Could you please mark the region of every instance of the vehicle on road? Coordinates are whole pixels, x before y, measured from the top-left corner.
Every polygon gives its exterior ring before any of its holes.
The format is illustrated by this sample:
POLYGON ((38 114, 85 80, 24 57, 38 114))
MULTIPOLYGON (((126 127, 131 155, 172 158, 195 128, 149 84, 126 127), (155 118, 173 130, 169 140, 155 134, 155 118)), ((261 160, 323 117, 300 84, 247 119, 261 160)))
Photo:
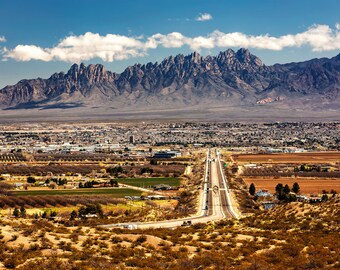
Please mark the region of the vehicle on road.
POLYGON ((182 225, 180 226, 191 226, 192 224, 191 220, 187 220, 189 221, 183 221, 182 225))

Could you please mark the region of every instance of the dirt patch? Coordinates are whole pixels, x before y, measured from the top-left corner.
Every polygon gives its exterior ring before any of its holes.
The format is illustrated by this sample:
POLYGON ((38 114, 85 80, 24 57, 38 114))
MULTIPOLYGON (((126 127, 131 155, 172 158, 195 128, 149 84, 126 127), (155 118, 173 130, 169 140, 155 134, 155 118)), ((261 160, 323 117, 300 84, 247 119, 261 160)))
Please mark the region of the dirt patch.
POLYGON ((278 183, 282 183, 284 185, 288 184, 291 188, 296 181, 300 187, 300 194, 311 194, 315 193, 320 194, 324 190, 329 191, 333 189, 340 193, 340 179, 310 178, 282 178, 284 177, 278 178, 270 178, 266 177, 266 179, 260 178, 255 178, 244 178, 244 180, 248 186, 252 183, 255 183, 256 190, 265 189, 270 191, 268 192, 275 193, 275 188, 278 183))
MULTIPOLYGON (((156 248, 157 247, 159 247, 159 244, 162 243, 168 245, 172 245, 172 242, 165 240, 162 239, 158 237, 149 235, 145 235, 146 237, 146 243, 156 248)), ((135 234, 121 234, 116 236, 122 239, 126 238, 127 239, 131 241, 131 242, 135 242, 141 235, 135 234)))
POLYGON ((233 155, 234 160, 239 163, 300 163, 298 164, 305 163, 311 164, 316 163, 316 164, 323 163, 329 163, 340 162, 340 152, 309 152, 307 153, 297 153, 263 154, 247 154, 233 155))

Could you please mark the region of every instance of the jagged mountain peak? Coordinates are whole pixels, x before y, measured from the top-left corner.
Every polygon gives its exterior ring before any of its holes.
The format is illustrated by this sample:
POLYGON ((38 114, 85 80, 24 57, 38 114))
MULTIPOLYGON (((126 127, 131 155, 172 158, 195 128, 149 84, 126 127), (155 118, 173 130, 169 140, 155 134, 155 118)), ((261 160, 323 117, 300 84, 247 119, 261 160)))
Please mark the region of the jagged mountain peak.
POLYGON ((246 48, 240 48, 236 53, 236 55, 245 55, 250 56, 251 55, 250 51, 246 48))
POLYGON ((79 65, 75 63, 70 68, 68 72, 72 72, 70 73, 77 72, 82 72, 88 70, 101 70, 106 71, 104 65, 100 64, 90 64, 87 66, 83 63, 82 63, 79 65))
POLYGON ((158 64, 157 62, 153 63, 152 62, 145 64, 147 65, 137 64, 133 65, 126 68, 121 75, 131 77, 134 72, 139 72, 138 70, 146 71, 148 70, 152 70, 156 68, 164 69, 168 70, 175 67, 179 68, 183 68, 183 66, 188 67, 192 65, 197 65, 208 66, 216 61, 216 62, 222 69, 225 68, 229 70, 239 70, 247 68, 251 66, 254 68, 262 67, 263 65, 262 61, 257 57, 251 54, 248 49, 241 49, 236 52, 231 49, 227 49, 226 51, 222 51, 216 56, 209 56, 209 55, 205 57, 201 56, 199 52, 195 51, 187 55, 179 54, 165 58, 158 64))
POLYGON ((91 64, 87 66, 83 63, 79 64, 81 65, 75 64, 73 64, 70 68, 66 74, 67 78, 72 81, 77 82, 77 81, 83 85, 89 83, 101 81, 107 81, 111 76, 112 78, 113 74, 106 71, 106 68, 101 64, 91 64))
POLYGON ((145 103, 150 105, 157 104, 177 104, 196 104, 207 101, 212 102, 233 102, 233 104, 255 104, 260 100, 283 100, 282 96, 288 99, 308 95, 320 95, 324 98, 331 96, 336 98, 339 94, 340 84, 340 77, 339 66, 340 54, 330 59, 325 58, 299 63, 294 63, 283 65, 265 66, 259 58, 254 55, 247 49, 242 48, 236 51, 229 49, 221 52, 216 56, 210 56, 202 57, 197 51, 187 55, 179 54, 165 58, 159 63, 136 64, 128 67, 119 75, 106 70, 102 64, 73 64, 66 73, 61 72, 53 74, 49 79, 22 80, 16 85, 6 87, 0 90, 0 106, 5 107, 36 102, 42 103, 65 102, 73 101, 85 103, 98 104, 107 103, 116 106, 126 106, 123 104, 134 104, 145 103))
POLYGON ((246 62, 250 62, 252 57, 253 57, 248 49, 242 48, 238 50, 235 55, 237 59, 241 62, 245 63, 246 62))
POLYGON ((185 58, 188 59, 195 63, 199 63, 202 62, 203 58, 197 51, 196 51, 192 53, 185 58))
POLYGON ((340 52, 338 55, 333 58, 337 61, 340 61, 340 52))
POLYGON ((249 50, 244 48, 240 48, 236 53, 236 57, 240 62, 245 63, 253 64, 258 66, 262 66, 263 64, 261 60, 256 56, 252 54, 251 54, 249 50))
POLYGON ((218 57, 223 58, 230 58, 235 57, 235 53, 232 49, 228 49, 225 51, 221 51, 217 57, 220 58, 218 57))
MULTIPOLYGON (((247 69, 249 71, 256 72, 258 69, 263 67, 264 65, 261 60, 257 57, 255 55, 251 54, 249 50, 244 48, 240 48, 236 53, 234 50, 230 49, 221 52, 217 55, 216 60, 218 64, 222 69, 226 69, 230 71, 235 70, 233 71, 238 71, 247 69)), ((208 58, 209 62, 213 58, 208 58)))
POLYGON ((229 49, 225 51, 221 51, 216 58, 218 63, 221 64, 227 64, 227 65, 231 63, 231 62, 235 62, 235 52, 231 49, 229 49))

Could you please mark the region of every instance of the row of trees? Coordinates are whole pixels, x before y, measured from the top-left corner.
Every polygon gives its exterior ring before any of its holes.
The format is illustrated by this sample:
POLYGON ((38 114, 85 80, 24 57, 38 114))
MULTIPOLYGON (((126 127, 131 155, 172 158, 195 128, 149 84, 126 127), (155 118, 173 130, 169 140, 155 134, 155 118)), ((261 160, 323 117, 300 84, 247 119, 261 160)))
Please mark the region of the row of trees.
MULTIPOLYGON (((65 177, 64 179, 58 178, 60 179, 56 178, 51 178, 53 179, 47 179, 45 180, 45 184, 49 184, 51 181, 55 183, 59 186, 65 185, 67 184, 67 180, 65 177)), ((32 184, 36 183, 36 178, 32 176, 28 176, 27 179, 27 183, 31 183, 32 184)))
POLYGON ((328 168, 322 168, 321 166, 313 165, 304 165, 304 164, 299 167, 295 167, 294 170, 296 172, 300 171, 307 172, 315 171, 318 172, 328 172, 328 168))
POLYGON ((46 176, 46 172, 49 172, 55 175, 65 174, 69 172, 79 174, 85 175, 90 173, 94 170, 100 171, 103 168, 97 164, 85 164, 87 165, 79 164, 70 165, 60 164, 52 164, 48 165, 36 166, 32 165, 22 166, 17 166, 14 164, 8 164, 5 166, 4 164, 0 164, 0 170, 2 174, 21 175, 25 175, 30 176, 28 175, 46 176))
MULTIPOLYGON (((13 211, 13 216, 17 218, 21 217, 22 218, 26 218, 26 210, 23 204, 20 208, 15 207, 13 211)), ((57 216, 57 212, 53 210, 46 211, 46 209, 41 215, 39 215, 36 213, 34 214, 34 218, 37 219, 40 217, 45 218, 51 217, 55 217, 57 216)))
MULTIPOLYGON (((290 194, 292 190, 296 195, 297 194, 300 192, 300 187, 298 183, 296 181, 293 185, 292 189, 286 184, 284 187, 282 183, 277 184, 277 185, 275 188, 276 193, 277 197, 279 200, 288 201, 296 200, 296 196, 294 194, 290 194)), ((249 194, 253 196, 254 196, 256 192, 256 188, 254 183, 251 183, 250 187, 249 185, 249 194)))
POLYGON ((114 166, 116 167, 110 167, 106 169, 106 172, 109 173, 109 174, 117 177, 119 174, 124 173, 125 173, 125 169, 124 171, 123 167, 119 166, 114 166))
POLYGON ((50 195, 28 196, 10 196, 8 193, 8 196, 0 196, 0 208, 16 208, 14 207, 20 208, 23 204, 25 207, 36 208, 41 208, 55 206, 71 206, 90 203, 111 204, 125 203, 125 201, 121 199, 115 198, 105 195, 83 195, 79 196, 69 195, 50 195))
POLYGON ((85 206, 81 206, 78 210, 79 211, 73 210, 70 215, 70 219, 71 221, 74 220, 79 217, 79 218, 84 219, 89 214, 99 215, 99 217, 103 217, 103 212, 102 208, 100 204, 89 204, 85 206))
POLYGON ((288 171, 282 171, 282 168, 278 167, 273 167, 267 168, 269 167, 261 168, 248 168, 244 170, 243 175, 246 176, 253 176, 257 177, 261 176, 266 177, 290 177, 296 175, 294 176, 309 177, 330 177, 332 178, 339 177, 340 173, 340 172, 336 171, 329 171, 329 169, 318 166, 309 167, 304 165, 299 166, 301 167, 295 167, 294 170, 288 171))
MULTIPOLYGON (((93 188, 94 184, 95 185, 101 184, 97 181, 93 180, 92 181, 88 181, 84 183, 80 182, 78 186, 80 187, 78 188, 93 188)), ((105 186, 118 187, 118 182, 116 180, 112 179, 110 179, 106 184, 105 182, 105 186)))
POLYGON ((284 187, 282 183, 277 184, 277 185, 275 188, 276 193, 277 197, 280 201, 295 201, 296 199, 296 195, 300 190, 299 184, 296 181, 293 185, 292 189, 291 190, 287 183, 284 187), (291 191, 295 193, 296 194, 291 194, 291 191))
POLYGON ((9 195, 11 193, 11 189, 13 189, 13 185, 7 183, 1 182, 0 183, 0 195, 9 195))
POLYGON ((20 208, 20 210, 16 207, 13 212, 13 216, 17 218, 20 217, 25 218, 26 216, 26 210, 24 206, 22 205, 20 208))
MULTIPOLYGON (((284 185, 282 183, 278 183, 275 188, 275 193, 277 197, 278 200, 288 202, 295 201, 297 200, 296 195, 300 192, 300 188, 299 183, 295 182, 292 187, 291 189, 288 184, 284 185)), ((249 194, 253 196, 256 194, 256 188, 254 183, 250 183, 252 184, 249 187, 249 194)), ((329 200, 328 199, 327 191, 323 190, 323 194, 320 200, 324 202, 329 200)), ((335 190, 330 190, 333 195, 333 197, 337 194, 335 190)), ((312 199, 310 202, 314 202, 312 199)))
POLYGON ((99 182, 92 180, 94 181, 88 181, 84 183, 80 182, 79 184, 79 188, 93 188, 94 185, 98 185, 99 183, 99 182))
POLYGON ((140 173, 141 175, 145 173, 149 173, 152 174, 154 170, 148 167, 143 167, 142 169, 141 167, 140 173))
MULTIPOLYGON (((298 193, 300 192, 300 187, 298 183, 296 181, 293 185, 292 189, 290 189, 287 183, 284 187, 283 184, 279 183, 275 188, 277 194, 281 192, 288 193, 291 191, 297 194, 298 193)), ((254 183, 251 183, 250 188, 249 186, 249 191, 250 195, 255 195, 256 191, 256 188, 254 183)))

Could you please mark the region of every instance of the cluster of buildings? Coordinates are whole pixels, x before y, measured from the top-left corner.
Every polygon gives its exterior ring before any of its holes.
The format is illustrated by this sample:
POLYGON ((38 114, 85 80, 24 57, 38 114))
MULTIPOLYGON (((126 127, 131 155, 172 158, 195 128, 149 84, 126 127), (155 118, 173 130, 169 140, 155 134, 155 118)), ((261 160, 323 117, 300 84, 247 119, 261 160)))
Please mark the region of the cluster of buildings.
MULTIPOLYGON (((102 123, 90 124, 86 123, 68 124, 46 123, 1 125, 0 130, 0 152, 17 152, 23 150, 30 153, 91 153, 100 152, 104 153, 121 152, 137 149, 140 145, 145 153, 159 146, 175 145, 179 147, 194 147, 211 146, 228 147, 237 150, 276 152, 301 152, 311 150, 340 150, 338 131, 340 127, 340 123, 336 122, 322 123, 221 123, 163 123, 144 122, 140 123, 102 123)), ((177 155, 177 153, 158 153, 159 156, 177 155)))

